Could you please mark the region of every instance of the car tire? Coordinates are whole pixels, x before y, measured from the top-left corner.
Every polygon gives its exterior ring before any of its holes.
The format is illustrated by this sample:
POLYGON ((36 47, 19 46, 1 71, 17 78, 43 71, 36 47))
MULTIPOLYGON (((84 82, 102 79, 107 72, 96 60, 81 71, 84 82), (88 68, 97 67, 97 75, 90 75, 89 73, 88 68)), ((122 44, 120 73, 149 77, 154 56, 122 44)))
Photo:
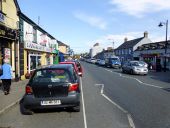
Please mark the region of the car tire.
POLYGON ((130 70, 130 74, 133 75, 134 74, 133 70, 130 70))
POLYGON ((124 69, 122 69, 122 73, 125 73, 124 69))
POLYGON ((20 104, 20 112, 24 115, 33 115, 34 113, 34 112, 30 110, 25 108, 23 104, 23 101, 21 99, 20 104))

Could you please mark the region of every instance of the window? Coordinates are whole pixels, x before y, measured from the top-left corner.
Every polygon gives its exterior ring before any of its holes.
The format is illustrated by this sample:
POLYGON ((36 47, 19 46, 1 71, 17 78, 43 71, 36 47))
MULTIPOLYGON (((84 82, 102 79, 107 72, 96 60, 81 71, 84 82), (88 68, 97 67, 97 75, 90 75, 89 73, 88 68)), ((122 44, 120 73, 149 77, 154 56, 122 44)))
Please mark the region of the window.
POLYGON ((133 53, 132 52, 132 51, 129 47, 129 54, 133 53))
POLYGON ((2 11, 2 0, 0 0, 0 11, 2 11))
POLYGON ((37 43, 37 32, 35 28, 33 28, 33 42, 36 43, 37 43))
POLYGON ((41 56, 34 55, 30 55, 30 69, 31 71, 37 68, 37 67, 41 66, 41 56))
POLYGON ((60 82, 60 83, 62 82, 66 83, 64 82, 71 82, 71 79, 68 71, 63 69, 44 69, 36 71, 34 76, 32 80, 32 82, 37 82, 41 83, 48 82, 52 83, 57 82, 57 83, 60 82))

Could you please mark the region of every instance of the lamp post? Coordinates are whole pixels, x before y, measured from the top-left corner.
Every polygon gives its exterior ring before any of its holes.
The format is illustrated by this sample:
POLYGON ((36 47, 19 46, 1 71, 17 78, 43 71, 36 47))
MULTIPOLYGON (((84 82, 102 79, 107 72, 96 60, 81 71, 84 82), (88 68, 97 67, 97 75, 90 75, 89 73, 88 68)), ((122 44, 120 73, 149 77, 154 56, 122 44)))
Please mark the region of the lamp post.
POLYGON ((167 42, 168 44, 167 40, 168 28, 168 20, 165 21, 167 22, 159 22, 161 23, 157 26, 161 27, 165 25, 166 27, 166 35, 165 48, 164 46, 165 50, 164 61, 164 72, 166 72, 166 61, 167 47, 167 42))

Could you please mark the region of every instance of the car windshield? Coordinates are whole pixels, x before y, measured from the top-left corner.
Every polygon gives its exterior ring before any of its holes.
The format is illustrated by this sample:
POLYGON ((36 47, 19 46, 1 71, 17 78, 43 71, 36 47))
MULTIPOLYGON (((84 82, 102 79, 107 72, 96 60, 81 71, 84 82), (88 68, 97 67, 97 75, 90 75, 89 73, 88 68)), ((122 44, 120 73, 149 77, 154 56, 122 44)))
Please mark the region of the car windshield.
POLYGON ((119 61, 119 59, 117 58, 111 58, 112 61, 119 61))
POLYGON ((134 66, 142 66, 137 62, 131 62, 131 65, 134 66))
POLYGON ((44 70, 40 70, 36 71, 32 79, 32 82, 41 82, 39 83, 44 82, 70 82, 70 76, 67 70, 59 69, 42 69, 44 70))

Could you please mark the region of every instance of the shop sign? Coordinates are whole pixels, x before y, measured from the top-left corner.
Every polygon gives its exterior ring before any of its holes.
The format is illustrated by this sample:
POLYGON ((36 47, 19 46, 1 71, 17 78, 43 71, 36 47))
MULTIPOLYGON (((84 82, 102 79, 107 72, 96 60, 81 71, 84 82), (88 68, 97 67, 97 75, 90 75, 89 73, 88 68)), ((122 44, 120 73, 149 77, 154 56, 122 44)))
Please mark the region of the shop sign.
POLYGON ((11 53, 10 55, 10 49, 8 48, 4 48, 4 52, 5 58, 6 59, 10 60, 10 57, 11 53))
POLYGON ((28 49, 34 50, 47 52, 51 53, 52 52, 51 48, 46 47, 39 44, 34 43, 30 42, 25 42, 25 48, 28 49))
POLYGON ((45 51, 51 53, 52 51, 52 49, 47 47, 45 47, 45 51))
POLYGON ((46 46, 48 42, 47 35, 48 34, 42 34, 39 36, 41 36, 40 40, 40 44, 44 46, 46 46))
POLYGON ((16 38, 16 34, 15 30, 14 30, 2 25, 0 25, 0 36, 6 38, 14 40, 16 38))
POLYGON ((0 22, 4 22, 5 21, 5 17, 0 11, 0 22))
POLYGON ((44 47, 45 49, 45 47, 41 45, 35 43, 29 42, 25 42, 25 48, 28 49, 40 51, 45 51, 44 47))

